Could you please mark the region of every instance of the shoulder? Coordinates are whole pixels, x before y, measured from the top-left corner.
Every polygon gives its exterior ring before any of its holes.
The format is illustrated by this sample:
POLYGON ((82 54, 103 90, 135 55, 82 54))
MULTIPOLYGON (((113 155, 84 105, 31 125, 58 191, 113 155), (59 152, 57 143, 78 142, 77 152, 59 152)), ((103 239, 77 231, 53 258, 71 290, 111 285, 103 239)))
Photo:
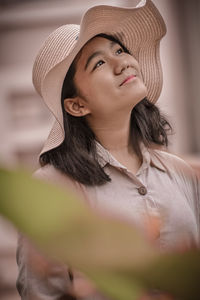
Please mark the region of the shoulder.
POLYGON ((167 151, 163 150, 155 150, 161 157, 166 158, 171 162, 175 162, 186 165, 188 164, 181 158, 179 156, 167 151))
POLYGON ((33 175, 34 178, 43 179, 47 180, 51 178, 56 178, 56 177, 61 175, 61 171, 60 171, 53 166, 54 165, 48 164, 46 165, 42 167, 41 167, 34 172, 33 175))
POLYGON ((40 180, 43 180, 50 183, 57 184, 63 186, 67 185, 68 186, 76 186, 78 183, 69 176, 53 166, 54 165, 48 164, 38 169, 34 172, 32 176, 40 180))
POLYGON ((152 153, 162 164, 167 170, 168 172, 177 174, 182 177, 190 179, 192 179, 195 177, 195 173, 194 170, 188 163, 178 156, 174 154, 170 153, 166 151, 160 150, 153 150, 152 153))
MULTIPOLYGON (((187 198, 189 202, 193 205, 194 209, 197 213, 199 219, 200 213, 200 179, 197 175, 194 169, 185 161, 181 158, 173 154, 163 151, 157 150, 153 150, 154 154, 160 161, 164 167, 168 175, 172 180, 173 183, 177 185, 187 198)), ((200 223, 200 218, 199 221, 200 223)))
POLYGON ((56 168, 52 165, 48 164, 38 169, 34 172, 32 176, 37 179, 56 185, 68 190, 69 189, 76 193, 77 194, 82 198, 87 199, 86 191, 84 186, 60 170, 56 168))
MULTIPOLYGON (((32 175, 35 178, 40 179, 46 181, 57 181, 59 177, 63 177, 63 174, 57 169, 52 165, 48 164, 42 167, 41 167, 35 171, 32 175)), ((66 178, 67 180, 67 175, 66 178)))

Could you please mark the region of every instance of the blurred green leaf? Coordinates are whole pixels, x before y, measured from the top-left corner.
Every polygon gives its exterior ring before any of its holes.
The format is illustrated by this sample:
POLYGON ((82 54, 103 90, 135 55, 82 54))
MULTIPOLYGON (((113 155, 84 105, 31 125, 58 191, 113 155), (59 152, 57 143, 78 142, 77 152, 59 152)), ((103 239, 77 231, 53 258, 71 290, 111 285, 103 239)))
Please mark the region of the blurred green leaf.
POLYGON ((116 300, 120 299, 129 300, 127 299, 134 300, 138 300, 141 295, 143 290, 144 290, 144 285, 142 285, 142 281, 136 280, 138 279, 130 275, 126 277, 123 273, 117 272, 112 272, 108 271, 104 272, 98 272, 100 271, 96 272, 92 272, 91 274, 88 274, 91 279, 95 282, 99 289, 100 290, 106 292, 107 295, 112 299, 116 299, 116 300))
POLYGON ((0 170, 0 187, 1 193, 0 208, 0 212, 15 224, 19 230, 26 234, 34 243, 37 246, 53 258, 55 258, 89 275, 91 279, 95 280, 97 286, 106 294, 114 296, 118 300, 136 300, 141 292, 141 284, 139 284, 132 278, 130 283, 117 273, 108 276, 110 270, 119 269, 142 264, 155 256, 154 250, 132 226, 114 219, 104 218, 100 215, 96 214, 80 201, 70 190, 67 192, 59 187, 54 186, 33 178, 27 172, 0 170), (130 244, 129 248, 126 244, 130 244), (111 283, 115 283, 114 287, 111 283))
POLYGON ((156 255, 155 250, 141 235, 135 228, 119 220, 103 217, 94 212, 81 202, 79 198, 69 190, 67 193, 65 190, 33 178, 25 172, 10 172, 6 170, 0 170, 0 188, 1 192, 0 211, 18 227, 23 232, 33 240, 36 244, 45 249, 45 251, 54 256, 54 254, 62 260, 66 262, 67 257, 74 264, 78 266, 85 267, 89 266, 97 268, 129 268, 135 265, 143 264, 151 259, 156 255), (122 254, 127 260, 121 259, 122 254), (74 251, 74 249, 81 249, 81 251, 74 251))
POLYGON ((137 299, 144 287, 148 289, 156 288, 170 293, 184 300, 199 300, 200 290, 199 280, 200 276, 200 250, 177 253, 161 253, 142 237, 140 233, 131 225, 118 220, 104 217, 92 211, 75 196, 72 191, 68 191, 32 178, 27 172, 2 170, 0 172, 0 212, 10 220, 38 246, 47 254, 83 272, 96 282, 97 287, 103 292, 117 300, 132 300, 137 299))

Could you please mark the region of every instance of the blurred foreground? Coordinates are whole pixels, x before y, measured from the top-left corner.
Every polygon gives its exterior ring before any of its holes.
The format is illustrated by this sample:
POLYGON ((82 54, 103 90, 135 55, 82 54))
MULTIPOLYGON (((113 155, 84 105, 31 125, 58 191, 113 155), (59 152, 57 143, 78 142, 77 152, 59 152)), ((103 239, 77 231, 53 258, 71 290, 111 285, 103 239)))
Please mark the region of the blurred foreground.
POLYGON ((161 223, 150 215, 146 223, 147 230, 145 235, 128 222, 102 215, 96 212, 83 203, 78 195, 68 187, 62 188, 34 179, 27 173, 20 171, 11 171, 0 169, 0 187, 1 193, 0 212, 31 240, 35 247, 28 242, 24 243, 28 250, 29 267, 40 278, 51 275, 51 264, 49 264, 49 258, 59 267, 60 263, 68 265, 73 269, 81 271, 94 283, 98 291, 112 299, 119 300, 139 300, 145 291, 157 290, 172 295, 173 299, 190 300, 198 300, 200 293, 199 279, 200 273, 200 249, 188 249, 182 244, 174 251, 160 251, 153 242, 161 223), (38 254, 37 249, 41 249, 42 256, 38 254), (27 213, 31 208, 31 214, 27 213))

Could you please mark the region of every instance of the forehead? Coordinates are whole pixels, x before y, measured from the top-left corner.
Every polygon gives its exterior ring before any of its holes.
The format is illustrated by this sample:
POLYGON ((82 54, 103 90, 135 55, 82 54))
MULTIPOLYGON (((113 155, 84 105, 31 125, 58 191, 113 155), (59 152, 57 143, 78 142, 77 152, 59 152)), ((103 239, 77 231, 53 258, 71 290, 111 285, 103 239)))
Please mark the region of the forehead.
POLYGON ((101 37, 97 36, 88 41, 79 52, 75 59, 76 64, 81 60, 86 60, 88 56, 92 54, 93 52, 100 51, 106 51, 104 50, 110 47, 114 44, 117 44, 117 41, 113 41, 107 38, 103 37, 101 37))
POLYGON ((97 36, 93 38, 86 43, 82 49, 84 51, 88 51, 94 49, 94 48, 112 44, 114 43, 118 43, 116 41, 112 41, 111 39, 99 36, 97 36))

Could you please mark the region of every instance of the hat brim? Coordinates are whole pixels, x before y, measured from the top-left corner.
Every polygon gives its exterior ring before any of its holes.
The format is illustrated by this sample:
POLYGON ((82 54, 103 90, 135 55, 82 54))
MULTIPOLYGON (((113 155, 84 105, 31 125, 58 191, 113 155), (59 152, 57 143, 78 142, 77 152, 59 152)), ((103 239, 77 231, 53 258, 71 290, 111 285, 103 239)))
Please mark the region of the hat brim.
POLYGON ((41 94, 48 107, 52 112, 56 119, 48 138, 41 152, 41 154, 59 146, 63 142, 65 135, 63 125, 63 116, 61 106, 61 92, 64 79, 69 68, 74 59, 84 45, 93 37, 101 33, 111 35, 119 39, 139 62, 144 82, 147 88, 147 94, 148 100, 155 103, 159 97, 162 87, 162 72, 159 47, 161 38, 166 34, 166 27, 163 19, 159 12, 151 0, 146 0, 143 6, 131 8, 123 8, 103 5, 90 8, 85 14, 82 19, 80 27, 80 32, 76 33, 70 54, 62 59, 46 74, 41 87, 41 94))

